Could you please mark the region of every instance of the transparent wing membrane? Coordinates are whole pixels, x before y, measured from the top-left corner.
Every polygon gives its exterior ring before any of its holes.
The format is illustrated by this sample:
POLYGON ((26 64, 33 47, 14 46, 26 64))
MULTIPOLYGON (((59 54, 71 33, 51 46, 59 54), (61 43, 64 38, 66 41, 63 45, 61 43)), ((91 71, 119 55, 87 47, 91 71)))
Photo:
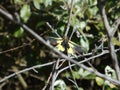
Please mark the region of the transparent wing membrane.
POLYGON ((83 47, 82 47, 79 45, 71 41, 67 41, 62 38, 46 37, 47 38, 45 39, 50 41, 50 45, 51 44, 57 48, 59 50, 63 52, 67 52, 67 53, 72 55, 85 53, 88 51, 83 47))

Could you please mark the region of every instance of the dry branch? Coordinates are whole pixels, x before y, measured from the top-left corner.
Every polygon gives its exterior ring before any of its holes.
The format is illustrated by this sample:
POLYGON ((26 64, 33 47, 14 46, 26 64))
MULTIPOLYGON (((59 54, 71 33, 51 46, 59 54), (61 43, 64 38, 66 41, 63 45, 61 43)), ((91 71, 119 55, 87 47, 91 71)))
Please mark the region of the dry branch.
POLYGON ((100 8, 101 16, 102 16, 105 27, 105 29, 107 33, 108 38, 109 40, 108 39, 110 54, 113 61, 114 67, 115 68, 118 80, 120 81, 120 69, 119 64, 116 53, 115 52, 115 47, 112 41, 114 35, 117 30, 120 23, 120 17, 116 20, 112 26, 110 26, 106 13, 105 8, 106 0, 98 0, 99 10, 100 8))

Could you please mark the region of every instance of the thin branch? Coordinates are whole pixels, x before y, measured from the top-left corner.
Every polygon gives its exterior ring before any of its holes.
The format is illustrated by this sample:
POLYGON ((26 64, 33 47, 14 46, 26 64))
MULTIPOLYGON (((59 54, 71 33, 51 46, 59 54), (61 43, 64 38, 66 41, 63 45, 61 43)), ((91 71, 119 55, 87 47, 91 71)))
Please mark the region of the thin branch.
MULTIPOLYGON (((48 43, 41 37, 31 29, 27 26, 26 25, 21 23, 16 23, 25 29, 27 31, 33 36, 40 42, 41 42, 50 49, 52 50, 60 56, 65 59, 72 62, 73 63, 80 67, 81 67, 86 70, 97 75, 97 76, 101 76, 99 77, 109 80, 117 85, 120 85, 120 81, 119 81, 112 79, 109 77, 96 71, 89 69, 90 68, 86 66, 78 63, 76 60, 74 60, 68 56, 67 56, 61 52, 59 51, 51 45, 49 44, 51 43, 48 43)), ((5 12, 1 9, 0 8, 0 13, 5 16, 7 17, 7 18, 11 20, 11 18, 12 16, 12 18, 14 17, 10 14, 5 12), (11 16, 9 17, 6 16, 11 16), (6 15, 7 14, 9 15, 6 15)), ((15 22, 14 19, 12 19, 12 20, 15 24, 16 20, 15 22)), ((17 75, 16 74, 16 73, 12 75, 13 76, 17 75)), ((1 82, 5 81, 3 80, 1 81, 0 82, 1 82)), ((6 78, 10 78, 8 77, 5 78, 6 81, 6 78)), ((34 66, 33 68, 35 68, 34 66)), ((52 63, 53 65, 53 62, 52 63)))
POLYGON ((75 33, 74 26, 71 34, 69 38, 69 40, 71 40, 74 33, 74 31, 75 33))
MULTIPOLYGON (((101 53, 97 55, 93 56, 89 58, 85 58, 85 59, 77 63, 81 64, 89 61, 93 59, 97 58, 106 54, 110 52, 107 50, 106 50, 101 53)), ((64 68, 58 71, 58 75, 63 71, 71 67, 75 66, 77 64, 73 64, 68 66, 67 65, 66 69, 64 69, 64 68)))
MULTIPOLYGON (((86 65, 81 64, 81 68, 83 68, 88 71, 97 75, 98 75, 106 80, 107 80, 119 86, 120 86, 120 81, 113 79, 109 77, 104 74, 99 73, 99 72, 89 68, 89 67, 84 66, 86 65)), ((57 75, 59 75, 59 74, 67 69, 69 69, 69 66, 68 66, 64 68, 62 68, 62 69, 58 71, 57 75)), ((75 64, 70 65, 73 66, 75 66, 75 64)))
POLYGON ((15 20, 13 16, 9 14, 7 14, 9 13, 5 11, 0 8, 0 12, 3 16, 4 15, 9 19, 14 22, 15 22, 15 20))
POLYGON ((3 51, 0 52, 0 54, 2 54, 12 51, 14 51, 21 48, 25 47, 29 45, 31 45, 31 43, 36 39, 32 40, 32 41, 28 43, 24 43, 21 45, 7 50, 3 51))
POLYGON ((119 24, 120 24, 120 17, 116 20, 112 27, 109 25, 109 21, 108 21, 105 9, 105 3, 106 5, 105 1, 107 0, 98 0, 98 2, 101 13, 104 23, 106 32, 107 32, 108 38, 109 47, 110 51, 111 59, 112 57, 114 67, 116 71, 116 74, 119 81, 120 79, 120 71, 119 64, 116 53, 115 52, 115 47, 112 41, 114 35, 117 29, 119 24))
POLYGON ((73 80, 69 78, 66 78, 75 85, 77 90, 79 90, 79 86, 77 84, 76 80, 73 80))
POLYGON ((109 36, 111 32, 110 29, 111 28, 108 21, 105 10, 105 5, 102 9, 102 14, 105 26, 105 27, 107 31, 107 32, 109 36))
POLYGON ((103 0, 98 0, 98 5, 99 5, 102 16, 105 26, 105 27, 107 31, 108 36, 109 36, 111 32, 110 29, 111 28, 109 24, 108 20, 105 9, 105 2, 107 1, 103 0))
POLYGON ((69 68, 72 76, 73 78, 73 80, 69 79, 76 87, 78 90, 79 87, 75 78, 73 74, 73 70, 71 66, 71 62, 69 61, 68 60, 68 64, 70 67, 69 68))
POLYGON ((113 37, 116 31, 117 31, 118 27, 120 24, 120 17, 116 20, 115 21, 112 26, 113 30, 112 28, 112 33, 111 33, 113 37))
POLYGON ((110 54, 113 61, 114 69, 115 67, 117 77, 120 82, 120 69, 119 64, 116 53, 115 52, 115 48, 112 42, 112 40, 111 38, 109 42, 110 54))
POLYGON ((52 80, 50 90, 54 90, 54 84, 57 78, 56 75, 58 71, 59 67, 60 59, 58 57, 58 60, 56 62, 54 67, 53 68, 52 80))
MULTIPOLYGON (((17 75, 18 74, 28 71, 33 70, 36 68, 40 68, 46 66, 51 65, 55 63, 55 62, 56 61, 52 62, 40 65, 36 65, 25 69, 19 71, 9 75, 0 80, 0 84, 1 83, 17 75)), ((93 57, 91 57, 87 59, 81 61, 78 63, 83 63, 89 61, 91 59, 97 58, 103 55, 104 54, 110 53, 108 52, 110 51, 105 51, 101 53, 100 54, 93 57)), ((65 70, 69 68, 71 66, 68 66, 64 68, 58 71, 60 72, 57 73, 58 75, 55 76, 58 76, 59 75, 59 73, 60 73, 65 70)), ((72 64, 71 67, 75 66, 77 64, 72 64)), ((120 50, 120 49, 118 49, 114 51, 116 51, 116 52, 120 50)), ((59 67, 58 66, 58 68, 59 68, 59 67)))
POLYGON ((2 88, 9 83, 7 82, 2 82, 4 83, 0 84, 0 90, 4 90, 2 88))
MULTIPOLYGON (((101 53, 95 56, 93 56, 89 58, 87 58, 77 63, 81 64, 87 62, 91 60, 99 57, 109 53, 109 52, 110 51, 106 50, 101 53)), ((56 75, 58 77, 59 74, 67 69, 69 69, 71 67, 75 66, 77 64, 71 64, 71 65, 61 69, 61 71, 60 69, 56 75)), ((120 49, 116 49, 115 52, 116 52, 120 51, 120 49)), ((110 79, 106 79, 111 82, 112 82, 110 79)), ((117 83, 114 82, 116 85, 117 83)), ((94 70, 95 70, 95 69, 94 68, 94 70)), ((106 77, 107 77, 107 76, 106 75, 106 77)))
POLYGON ((65 34, 65 36, 66 38, 69 31, 71 22, 72 13, 74 2, 74 0, 71 0, 71 6, 69 16, 66 29, 65 34))
POLYGON ((48 23, 50 22, 46 22, 47 26, 49 26, 50 29, 60 38, 62 37, 56 32, 58 31, 55 31, 53 27, 48 23))
POLYGON ((9 75, 10 76, 5 76, 4 78, 0 80, 0 84, 1 83, 17 75, 24 72, 32 70, 36 68, 40 68, 46 66, 51 65, 55 63, 55 62, 56 61, 52 62, 40 65, 36 65, 25 69, 19 71, 9 75))
POLYGON ((50 82, 51 76, 52 78, 53 73, 51 72, 49 76, 45 86, 44 86, 42 90, 46 90, 47 87, 50 82))
MULTIPOLYGON (((28 86, 26 82, 21 74, 17 74, 18 79, 20 82, 23 88, 26 89, 28 88, 28 86)), ((19 71, 17 67, 16 66, 12 66, 12 68, 14 72, 18 72, 19 71)))

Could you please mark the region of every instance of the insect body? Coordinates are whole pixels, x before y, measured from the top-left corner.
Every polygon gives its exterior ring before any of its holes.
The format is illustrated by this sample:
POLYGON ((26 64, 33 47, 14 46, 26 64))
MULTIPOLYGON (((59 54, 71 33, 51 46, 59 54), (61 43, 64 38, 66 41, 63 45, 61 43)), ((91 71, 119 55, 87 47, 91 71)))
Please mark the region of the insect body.
POLYGON ((66 38, 58 38, 50 37, 46 37, 46 39, 50 41, 50 43, 58 49, 58 50, 63 52, 67 54, 74 55, 84 53, 86 53, 86 49, 83 47, 82 47, 79 45, 71 41, 66 38))

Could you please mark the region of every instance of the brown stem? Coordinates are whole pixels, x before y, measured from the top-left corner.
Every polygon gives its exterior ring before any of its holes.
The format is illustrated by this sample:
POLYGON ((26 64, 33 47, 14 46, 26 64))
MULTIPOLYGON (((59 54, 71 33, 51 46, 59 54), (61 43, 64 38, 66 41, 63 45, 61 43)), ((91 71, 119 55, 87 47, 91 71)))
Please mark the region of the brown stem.
POLYGON ((112 41, 114 35, 117 29, 119 24, 120 24, 120 18, 118 18, 112 26, 109 25, 109 21, 108 21, 105 9, 106 0, 98 0, 99 10, 100 8, 101 16, 102 16, 105 27, 105 31, 106 30, 109 41, 108 40, 109 46, 110 54, 113 61, 114 67, 116 71, 116 74, 119 81, 120 79, 120 70, 118 61, 117 56, 115 52, 115 48, 112 41))
POLYGON ((68 32, 69 32, 71 20, 73 7, 74 3, 74 0, 71 0, 71 5, 70 12, 67 24, 67 27, 65 33, 65 37, 67 37, 68 32))
POLYGON ((115 49, 113 43, 112 42, 112 38, 110 38, 109 43, 110 54, 113 61, 113 64, 116 71, 116 74, 119 81, 120 79, 120 71, 119 64, 116 53, 115 54, 115 49))

